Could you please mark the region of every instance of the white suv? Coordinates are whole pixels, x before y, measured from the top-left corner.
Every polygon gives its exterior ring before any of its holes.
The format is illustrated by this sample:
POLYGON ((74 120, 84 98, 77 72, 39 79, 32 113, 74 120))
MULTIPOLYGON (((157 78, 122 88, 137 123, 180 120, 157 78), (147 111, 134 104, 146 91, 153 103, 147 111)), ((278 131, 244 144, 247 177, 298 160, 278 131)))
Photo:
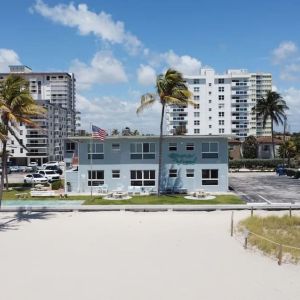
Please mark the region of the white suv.
POLYGON ((47 166, 59 166, 59 162, 55 161, 50 161, 41 165, 43 166, 41 167, 45 168, 47 166))
POLYGON ((59 180, 60 178, 59 173, 58 175, 55 171, 51 170, 39 170, 38 173, 39 174, 45 177, 50 182, 52 182, 56 180, 59 180))
POLYGON ((34 173, 33 174, 29 174, 25 176, 24 177, 24 183, 46 183, 48 182, 47 178, 46 178, 40 174, 34 173))

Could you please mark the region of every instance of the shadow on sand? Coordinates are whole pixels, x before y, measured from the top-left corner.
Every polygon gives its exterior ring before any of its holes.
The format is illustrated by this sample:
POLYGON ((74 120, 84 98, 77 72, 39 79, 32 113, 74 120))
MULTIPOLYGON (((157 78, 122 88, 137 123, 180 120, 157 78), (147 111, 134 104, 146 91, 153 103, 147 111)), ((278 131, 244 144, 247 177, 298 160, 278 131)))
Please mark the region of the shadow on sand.
POLYGON ((0 232, 2 232, 10 230, 15 230, 19 229, 20 223, 25 222, 30 222, 33 220, 44 220, 48 219, 54 215, 52 213, 44 212, 29 212, 31 211, 26 212, 20 211, 21 212, 16 212, 15 215, 11 216, 7 216, 3 218, 0 219, 0 232))

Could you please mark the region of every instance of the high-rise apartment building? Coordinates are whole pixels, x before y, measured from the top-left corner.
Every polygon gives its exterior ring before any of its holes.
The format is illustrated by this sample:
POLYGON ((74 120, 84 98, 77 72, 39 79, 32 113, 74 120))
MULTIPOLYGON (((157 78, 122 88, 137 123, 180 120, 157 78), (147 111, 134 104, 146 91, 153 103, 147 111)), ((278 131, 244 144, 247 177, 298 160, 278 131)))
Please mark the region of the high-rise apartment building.
POLYGON ((29 164, 31 162, 37 162, 41 164, 50 160, 62 160, 64 151, 64 139, 69 136, 74 136, 76 128, 76 115, 75 80, 74 75, 66 72, 34 72, 26 66, 10 66, 10 73, 0 73, 0 80, 2 80, 10 74, 17 74, 25 78, 29 83, 29 87, 32 97, 36 100, 37 104, 42 105, 46 110, 45 115, 33 117, 38 126, 33 127, 20 124, 17 135, 22 140, 23 144, 27 147, 28 151, 19 146, 14 138, 10 136, 8 147, 13 163, 21 165, 29 164))
POLYGON ((234 134, 241 140, 250 135, 259 136, 267 136, 271 135, 271 123, 269 119, 264 129, 260 116, 259 118, 252 109, 255 106, 258 99, 266 96, 266 93, 272 89, 272 77, 270 73, 251 73, 246 70, 228 70, 226 74, 216 74, 213 69, 201 69, 199 75, 191 76, 184 76, 187 85, 189 89, 193 94, 193 100, 196 104, 185 107, 168 106, 166 112, 166 124, 167 134, 185 133, 189 135, 211 135, 234 134))

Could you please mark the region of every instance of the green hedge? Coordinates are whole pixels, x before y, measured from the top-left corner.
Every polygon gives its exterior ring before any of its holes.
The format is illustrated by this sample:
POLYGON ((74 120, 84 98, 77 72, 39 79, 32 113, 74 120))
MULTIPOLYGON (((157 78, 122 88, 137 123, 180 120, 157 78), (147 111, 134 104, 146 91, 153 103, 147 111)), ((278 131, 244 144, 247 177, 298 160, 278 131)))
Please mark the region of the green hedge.
POLYGON ((229 168, 236 168, 241 169, 239 168, 256 169, 265 169, 274 168, 278 165, 282 164, 282 159, 241 159, 239 160, 235 160, 229 161, 229 168))
POLYGON ((286 172, 287 176, 293 177, 297 179, 299 179, 300 177, 300 170, 294 169, 288 168, 290 169, 286 169, 286 172))
POLYGON ((57 190, 64 187, 63 182, 62 180, 59 180, 52 182, 51 186, 52 190, 57 190))

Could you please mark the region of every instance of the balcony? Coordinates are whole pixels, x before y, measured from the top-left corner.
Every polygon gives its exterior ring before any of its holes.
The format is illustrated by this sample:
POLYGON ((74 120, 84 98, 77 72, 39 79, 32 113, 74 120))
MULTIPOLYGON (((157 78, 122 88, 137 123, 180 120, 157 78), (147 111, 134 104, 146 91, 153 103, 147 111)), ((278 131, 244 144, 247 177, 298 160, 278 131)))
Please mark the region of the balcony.
POLYGON ((27 137, 25 138, 36 138, 34 139, 39 138, 48 138, 48 135, 36 134, 29 134, 25 136, 27 137))
POLYGON ((48 144, 42 144, 34 143, 32 144, 26 144, 26 147, 31 148, 48 148, 48 144))
POLYGON ((29 152, 31 153, 27 153, 26 155, 32 157, 47 157, 48 155, 48 153, 42 152, 29 152))

